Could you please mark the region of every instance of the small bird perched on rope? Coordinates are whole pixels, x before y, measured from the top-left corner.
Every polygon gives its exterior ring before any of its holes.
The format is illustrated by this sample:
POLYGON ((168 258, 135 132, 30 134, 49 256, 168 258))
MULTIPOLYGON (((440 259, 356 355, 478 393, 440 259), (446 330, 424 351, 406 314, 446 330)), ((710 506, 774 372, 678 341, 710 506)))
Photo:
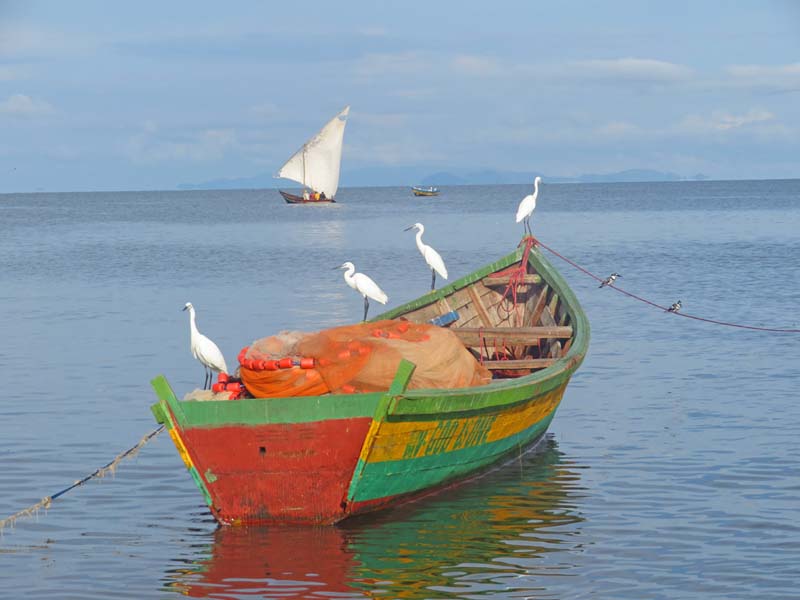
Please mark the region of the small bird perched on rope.
POLYGON ((616 279, 622 277, 622 275, 615 272, 614 272, 601 282, 599 288, 609 285, 615 282, 616 279))
POLYGON ((681 309, 682 305, 680 300, 678 300, 678 301, 672 304, 667 310, 667 312, 672 312, 676 313, 681 309))

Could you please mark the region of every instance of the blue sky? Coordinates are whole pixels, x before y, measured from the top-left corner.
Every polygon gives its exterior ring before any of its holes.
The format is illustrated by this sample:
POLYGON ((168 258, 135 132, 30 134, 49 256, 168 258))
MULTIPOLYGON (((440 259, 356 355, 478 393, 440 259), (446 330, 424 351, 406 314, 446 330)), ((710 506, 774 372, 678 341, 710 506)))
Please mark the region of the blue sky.
POLYGON ((343 180, 348 170, 422 165, 434 172, 454 167, 539 172, 561 177, 642 168, 723 179, 800 177, 800 1, 734 2, 414 2, 139 2, 135 3, 0 1, 0 192, 33 191, 172 189, 182 183, 273 173, 295 149, 345 105, 353 106, 344 141, 343 180))

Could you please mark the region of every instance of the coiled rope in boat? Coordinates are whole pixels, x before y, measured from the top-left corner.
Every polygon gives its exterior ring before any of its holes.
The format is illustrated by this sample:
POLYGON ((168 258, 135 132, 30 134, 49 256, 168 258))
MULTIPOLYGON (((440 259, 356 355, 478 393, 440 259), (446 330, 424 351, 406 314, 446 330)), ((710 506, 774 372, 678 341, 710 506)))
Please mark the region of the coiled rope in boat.
MULTIPOLYGON (((692 315, 682 312, 670 311, 669 307, 663 306, 649 300, 627 291, 612 283, 606 283, 605 286, 638 301, 659 309, 670 314, 690 319, 723 326, 759 331, 781 333, 800 333, 800 329, 768 327, 756 326, 729 322, 692 315)), ((532 238, 534 244, 541 247, 585 274, 602 283, 606 280, 593 273, 546 245, 536 238, 532 238)))
POLYGON ((117 467, 124 459, 134 457, 142 447, 164 430, 164 426, 162 425, 146 435, 134 446, 116 456, 112 461, 94 471, 94 472, 74 482, 69 486, 50 496, 45 497, 40 501, 35 504, 16 513, 7 518, 0 521, 0 535, 5 527, 14 525, 17 520, 21 518, 36 516, 41 509, 46 510, 50 508, 53 501, 73 489, 82 485, 93 478, 101 478, 110 473, 114 473, 117 467))

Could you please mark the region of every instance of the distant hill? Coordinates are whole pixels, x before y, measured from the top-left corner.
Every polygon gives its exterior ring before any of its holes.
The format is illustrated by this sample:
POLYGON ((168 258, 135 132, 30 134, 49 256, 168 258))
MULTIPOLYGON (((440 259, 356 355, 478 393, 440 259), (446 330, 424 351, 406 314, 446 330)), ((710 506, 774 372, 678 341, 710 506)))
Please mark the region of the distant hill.
MULTIPOLYGON (((439 186, 452 185, 494 185, 531 183, 538 174, 549 183, 580 183, 647 182, 691 180, 704 180, 709 178, 702 174, 697 174, 690 177, 683 177, 675 173, 644 169, 631 169, 607 174, 585 174, 575 177, 554 176, 532 171, 528 172, 502 171, 487 169, 480 170, 470 169, 452 169, 431 174, 426 167, 374 167, 342 171, 340 184, 344 187, 434 185, 439 186)), ((268 174, 261 174, 252 177, 210 180, 205 182, 180 184, 177 188, 182 190, 205 189, 269 189, 281 187, 290 188, 299 187, 296 183, 274 178, 268 174)))

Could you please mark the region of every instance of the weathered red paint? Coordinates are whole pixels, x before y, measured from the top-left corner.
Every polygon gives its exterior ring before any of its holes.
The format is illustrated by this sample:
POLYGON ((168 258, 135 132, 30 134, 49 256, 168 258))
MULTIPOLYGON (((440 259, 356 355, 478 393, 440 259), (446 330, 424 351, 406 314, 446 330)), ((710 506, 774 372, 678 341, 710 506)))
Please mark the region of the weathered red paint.
POLYGON ((198 427, 181 430, 181 435, 194 465, 205 483, 212 500, 211 509, 217 519, 224 523, 245 522, 249 523, 296 522, 332 523, 344 517, 342 504, 366 434, 371 422, 371 418, 355 418, 306 423, 247 426, 198 427))

